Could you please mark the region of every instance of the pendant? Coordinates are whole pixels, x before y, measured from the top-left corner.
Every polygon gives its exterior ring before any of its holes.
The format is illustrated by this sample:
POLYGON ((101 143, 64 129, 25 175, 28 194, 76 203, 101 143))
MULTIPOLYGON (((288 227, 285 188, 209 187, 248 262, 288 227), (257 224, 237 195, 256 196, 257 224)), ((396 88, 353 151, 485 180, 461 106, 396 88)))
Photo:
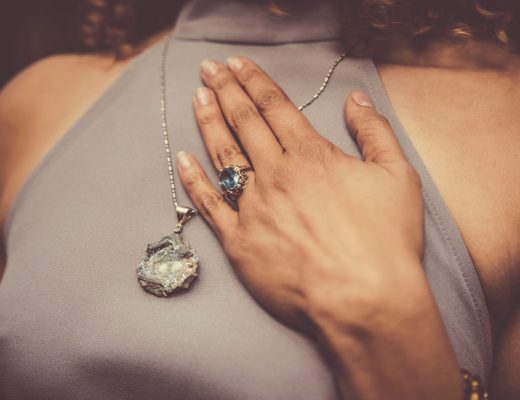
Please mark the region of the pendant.
POLYGON ((148 244, 146 251, 145 256, 137 268, 137 279, 143 289, 154 295, 166 297, 179 291, 188 289, 193 281, 198 275, 199 259, 189 244, 181 235, 183 224, 196 214, 196 210, 186 207, 178 207, 177 210, 179 223, 174 233, 161 239, 159 242, 148 244))

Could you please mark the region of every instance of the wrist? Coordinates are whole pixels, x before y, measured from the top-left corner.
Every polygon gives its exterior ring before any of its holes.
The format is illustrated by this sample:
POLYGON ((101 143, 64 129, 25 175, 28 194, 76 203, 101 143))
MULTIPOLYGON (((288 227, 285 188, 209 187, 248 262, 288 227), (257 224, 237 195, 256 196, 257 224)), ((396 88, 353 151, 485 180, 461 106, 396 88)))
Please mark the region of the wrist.
POLYGON ((379 332, 396 324, 401 324, 408 320, 413 320, 419 315, 426 313, 436 307, 424 274, 420 260, 402 257, 398 265, 389 265, 373 268, 366 263, 358 267, 354 274, 350 274, 346 277, 338 274, 314 283, 308 291, 307 314, 314 325, 317 335, 323 336, 328 340, 334 341, 334 338, 349 336, 349 340, 365 340, 374 332, 379 332))
POLYGON ((314 324, 316 341, 338 380, 338 384, 346 398, 379 398, 375 396, 362 396, 358 393, 377 393, 383 398, 461 399, 463 386, 458 365, 452 350, 439 313, 428 286, 419 262, 402 269, 394 268, 394 279, 387 278, 385 283, 378 282, 371 286, 364 284, 353 287, 347 284, 339 294, 329 290, 328 295, 315 298, 309 309, 309 314, 314 324))

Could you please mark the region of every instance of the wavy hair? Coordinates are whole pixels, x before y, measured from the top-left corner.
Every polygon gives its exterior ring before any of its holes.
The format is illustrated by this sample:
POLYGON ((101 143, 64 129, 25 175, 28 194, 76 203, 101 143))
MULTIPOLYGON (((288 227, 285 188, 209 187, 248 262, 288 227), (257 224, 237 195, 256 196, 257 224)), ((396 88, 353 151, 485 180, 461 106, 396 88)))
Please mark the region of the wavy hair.
MULTIPOLYGON (((336 0, 342 9, 345 47, 350 55, 362 57, 376 57, 378 52, 392 44, 404 41, 418 48, 426 46, 434 40, 441 38, 485 40, 495 42, 511 52, 520 52, 520 1, 516 0, 336 0)), ((132 53, 136 46, 148 37, 174 23, 178 12, 186 0, 83 0, 79 39, 83 48, 94 51, 112 52, 119 57, 124 57, 132 53)), ((282 16, 299 8, 298 0, 271 1, 265 0, 242 0, 246 1, 261 1, 275 14, 282 16)))

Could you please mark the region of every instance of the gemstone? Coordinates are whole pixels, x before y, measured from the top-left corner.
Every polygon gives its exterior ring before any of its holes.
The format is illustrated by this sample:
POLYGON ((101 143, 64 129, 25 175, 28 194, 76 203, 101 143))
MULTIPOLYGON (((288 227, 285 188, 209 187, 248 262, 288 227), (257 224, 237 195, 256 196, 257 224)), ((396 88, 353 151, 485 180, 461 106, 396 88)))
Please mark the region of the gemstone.
POLYGON ((240 178, 240 172, 235 169, 236 168, 230 167, 226 167, 221 171, 219 176, 220 184, 223 189, 227 191, 232 191, 236 190, 239 186, 240 178))
POLYGON ((191 283, 197 275, 198 265, 198 258, 187 241, 185 241, 180 234, 175 233, 170 236, 167 236, 157 243, 149 244, 147 248, 145 256, 137 269, 137 277, 140 284, 145 290, 157 296, 162 296, 166 297, 182 289, 188 289, 191 283))

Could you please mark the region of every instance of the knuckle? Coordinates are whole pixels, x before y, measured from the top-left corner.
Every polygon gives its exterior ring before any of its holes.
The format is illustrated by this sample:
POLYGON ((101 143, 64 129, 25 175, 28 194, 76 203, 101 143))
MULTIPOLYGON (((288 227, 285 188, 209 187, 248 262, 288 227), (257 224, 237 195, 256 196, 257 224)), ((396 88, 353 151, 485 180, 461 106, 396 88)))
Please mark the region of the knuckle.
POLYGON ((214 89, 218 91, 222 89, 228 85, 233 82, 234 78, 226 70, 222 70, 214 77, 213 78, 211 82, 214 89))
POLYGON ((246 104, 240 104, 231 111, 231 115, 230 121, 233 128, 236 129, 258 118, 258 113, 256 109, 250 105, 246 104))
POLYGON ((278 107, 280 104, 286 100, 286 96, 281 90, 277 89, 271 89, 267 90, 262 90, 258 95, 255 100, 255 102, 259 108, 260 112, 265 112, 269 111, 274 108, 278 107))
POLYGON ((379 141, 381 130, 380 125, 373 123, 373 121, 364 121, 355 127, 354 126, 353 132, 354 136, 357 141, 366 142, 378 143, 379 141))
POLYGON ((294 178, 286 168, 275 167, 268 171, 267 176, 267 183, 269 187, 277 191, 282 192, 286 192, 290 186, 294 178))
POLYGON ((202 173, 198 172, 195 172, 184 178, 184 184, 187 190, 191 192, 196 188, 198 184, 202 181, 203 177, 202 173))
POLYGON ((252 79, 254 79, 259 76, 260 72, 259 70, 253 67, 247 67, 243 69, 239 75, 239 79, 241 83, 245 85, 249 83, 252 79))
POLYGON ((214 110, 204 110, 206 111, 201 111, 198 117, 198 122, 202 125, 210 125, 214 123, 218 120, 219 116, 219 113, 214 110))
POLYGON ((390 129, 390 123, 387 118, 380 114, 370 111, 363 110, 362 113, 365 114, 360 116, 358 126, 358 130, 363 131, 372 132, 376 132, 387 129, 390 129))
POLYGON ((200 195, 199 202, 200 200, 200 205, 199 209, 206 217, 211 216, 214 212, 224 201, 223 196, 217 192, 205 192, 200 195))
POLYGON ((374 141, 374 146, 373 153, 370 158, 373 161, 381 161, 394 159, 395 152, 384 145, 384 143, 379 143, 381 142, 378 138, 372 141, 374 141))
POLYGON ((365 116, 364 116, 362 120, 361 121, 361 127, 367 129, 380 129, 380 128, 383 123, 382 117, 377 114, 371 113, 365 116))
POLYGON ((325 164, 329 158, 332 154, 334 147, 332 143, 320 140, 306 140, 308 141, 303 141, 298 144, 295 149, 296 154, 305 162, 310 162, 314 164, 325 164))
POLYGON ((222 166, 232 163, 238 159, 242 154, 239 148, 235 145, 228 145, 219 150, 217 155, 218 159, 222 166))

